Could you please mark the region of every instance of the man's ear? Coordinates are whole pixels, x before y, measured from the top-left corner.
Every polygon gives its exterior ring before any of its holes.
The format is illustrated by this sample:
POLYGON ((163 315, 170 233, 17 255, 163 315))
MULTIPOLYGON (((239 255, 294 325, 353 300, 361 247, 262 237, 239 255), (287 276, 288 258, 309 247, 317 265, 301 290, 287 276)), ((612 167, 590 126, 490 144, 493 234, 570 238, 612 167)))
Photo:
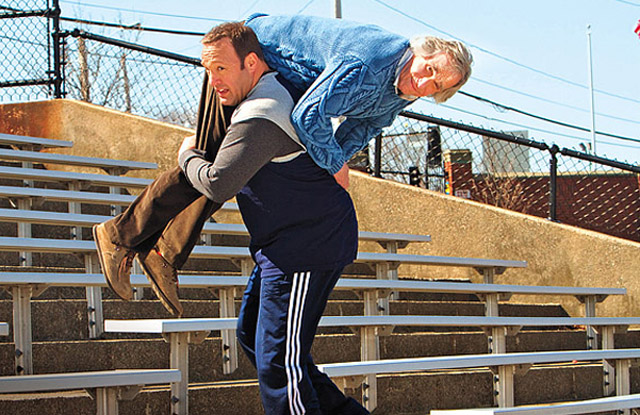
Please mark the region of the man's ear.
POLYGON ((255 52, 251 52, 245 57, 244 62, 245 67, 249 69, 250 70, 254 70, 257 66, 259 59, 256 53, 255 52))

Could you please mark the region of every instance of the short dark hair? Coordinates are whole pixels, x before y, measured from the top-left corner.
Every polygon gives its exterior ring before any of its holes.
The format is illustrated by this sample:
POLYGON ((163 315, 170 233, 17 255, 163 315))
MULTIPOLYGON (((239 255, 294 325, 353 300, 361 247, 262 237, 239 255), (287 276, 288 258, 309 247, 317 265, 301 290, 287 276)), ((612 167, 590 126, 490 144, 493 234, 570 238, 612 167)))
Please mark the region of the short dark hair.
POLYGON ((244 59, 251 53, 255 53, 259 59, 264 61, 264 56, 258 38, 253 30, 242 22, 227 22, 214 27, 205 35, 201 41, 202 45, 208 45, 227 37, 231 42, 241 62, 241 68, 244 68, 244 59))

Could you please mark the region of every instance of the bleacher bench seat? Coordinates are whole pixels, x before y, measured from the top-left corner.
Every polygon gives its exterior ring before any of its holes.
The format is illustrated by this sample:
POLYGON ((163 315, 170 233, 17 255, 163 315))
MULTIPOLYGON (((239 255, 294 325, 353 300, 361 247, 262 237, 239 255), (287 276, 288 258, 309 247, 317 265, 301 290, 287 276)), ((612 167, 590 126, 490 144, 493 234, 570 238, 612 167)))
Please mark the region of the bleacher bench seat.
POLYGON ((551 407, 541 406, 514 408, 514 375, 516 368, 527 370, 532 364, 551 364, 565 362, 573 363, 589 361, 603 361, 603 384, 612 383, 618 395, 624 396, 630 394, 630 374, 629 370, 632 361, 637 361, 640 356, 640 349, 618 349, 616 350, 587 350, 547 352, 513 353, 478 355, 447 356, 397 359, 357 362, 347 362, 319 365, 319 370, 331 377, 343 379, 343 386, 358 386, 364 377, 374 377, 379 374, 398 374, 408 372, 436 370, 455 370, 488 367, 498 367, 497 376, 493 376, 495 397, 500 408, 442 411, 431 411, 431 415, 450 415, 494 414, 510 413, 517 414, 545 414, 550 415, 587 413, 628 408, 637 406, 638 400, 629 401, 623 398, 619 401, 613 398, 598 402, 575 402, 551 407))
POLYGON ((23 148, 30 148, 34 149, 41 148, 68 148, 74 146, 72 141, 45 138, 24 136, 5 133, 0 133, 0 144, 23 148))
MULTIPOLYGON (((526 261, 474 258, 403 254, 391 253, 359 252, 355 262, 372 264, 381 263, 392 263, 416 265, 450 266, 457 267, 490 268, 523 268, 527 266, 526 261)), ((0 237, 0 250, 11 251, 21 251, 26 250, 36 252, 75 253, 80 254, 95 253, 96 249, 93 241, 32 238, 0 237)), ((192 258, 217 259, 251 259, 248 247, 215 246, 196 246, 192 254, 192 258)))
MULTIPOLYGON (((14 198, 18 199, 23 198, 30 198, 66 202, 86 203, 90 204, 128 206, 135 200, 136 196, 131 195, 77 191, 37 188, 10 186, 0 186, 0 197, 14 198)), ((237 211, 237 205, 234 203, 227 202, 222 206, 221 210, 226 211, 237 211)))
POLYGON ((97 174, 70 172, 60 170, 40 169, 24 168, 18 167, 0 166, 0 178, 48 182, 65 183, 73 182, 84 183, 95 185, 140 188, 144 188, 153 181, 141 178, 122 176, 117 176, 102 174, 97 174))
POLYGON ((429 415, 499 415, 503 414, 516 415, 565 415, 597 413, 615 411, 622 411, 632 408, 640 408, 640 394, 635 394, 631 395, 615 396, 573 402, 569 402, 541 405, 530 405, 513 407, 499 408, 466 409, 452 410, 431 410, 429 415))
POLYGON ((4 149, 0 149, 0 159, 4 160, 26 162, 45 163, 102 168, 108 172, 117 172, 117 174, 121 174, 129 170, 148 169, 157 169, 157 164, 153 163, 123 160, 118 160, 99 158, 69 155, 68 154, 48 153, 35 151, 31 151, 4 149))
POLYGON ((46 374, 23 376, 6 376, 0 377, 0 394, 9 394, 43 392, 84 389, 91 393, 94 389, 98 415, 118 415, 118 399, 131 399, 136 396, 143 385, 174 383, 180 380, 180 371, 175 369, 135 369, 133 370, 121 370, 86 372, 46 374), (126 393, 119 393, 121 390, 126 393))
MULTIPOLYGON (((42 224, 66 226, 82 226, 89 227, 113 218, 111 216, 80 214, 32 210, 27 210, 0 208, 0 221, 15 222, 22 222, 34 224, 42 224)), ((409 243, 418 242, 431 242, 431 237, 427 235, 391 233, 364 231, 359 231, 359 239, 363 241, 372 241, 381 243, 394 242, 404 245, 409 243)), ((248 230, 244 224, 217 223, 206 222, 204 226, 203 233, 210 234, 248 236, 248 230)), ((224 207, 226 210, 237 209, 237 204, 231 203, 224 207)), ((109 178, 114 176, 102 175, 94 175, 96 176, 109 178)), ((2 167, 0 167, 0 176, 2 176, 2 167)), ((125 177, 124 179, 134 179, 125 177)))
POLYGON ((390 359, 374 361, 366 361, 346 362, 318 365, 319 370, 331 377, 341 377, 360 376, 368 374, 387 374, 446 369, 461 369, 512 365, 543 364, 578 361, 614 360, 623 359, 640 359, 640 349, 611 349, 609 350, 579 350, 565 351, 483 354, 413 358, 390 359))
MULTIPOLYGON (((370 290, 393 290, 407 292, 440 293, 453 294, 504 294, 537 295, 598 296, 605 297, 611 295, 626 295, 627 290, 623 288, 592 287, 552 286, 534 286, 503 284, 492 284, 414 280, 385 280, 361 278, 340 278, 334 289, 343 290, 361 291, 370 290)), ((32 284, 65 287, 108 286, 102 273, 52 273, 30 272, 0 272, 0 285, 10 286, 24 284, 32 284)), ((248 280, 248 276, 200 275, 179 274, 180 288, 244 288, 248 280)), ((150 287, 148 279, 143 274, 131 274, 131 282, 132 286, 150 287)))

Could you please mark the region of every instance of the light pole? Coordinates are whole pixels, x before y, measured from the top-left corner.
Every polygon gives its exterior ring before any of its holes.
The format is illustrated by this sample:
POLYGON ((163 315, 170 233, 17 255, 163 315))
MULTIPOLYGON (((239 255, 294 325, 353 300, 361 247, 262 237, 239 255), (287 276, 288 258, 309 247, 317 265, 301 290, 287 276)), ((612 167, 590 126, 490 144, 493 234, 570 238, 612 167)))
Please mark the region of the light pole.
POLYGON ((588 52, 589 85, 590 93, 591 122, 591 134, 592 138, 591 143, 591 153, 596 156, 596 140, 595 117, 595 107, 594 98, 593 77, 592 58, 591 45, 591 25, 587 25, 588 52))
POLYGON ((342 18, 341 5, 341 0, 334 0, 334 17, 339 19, 342 18))

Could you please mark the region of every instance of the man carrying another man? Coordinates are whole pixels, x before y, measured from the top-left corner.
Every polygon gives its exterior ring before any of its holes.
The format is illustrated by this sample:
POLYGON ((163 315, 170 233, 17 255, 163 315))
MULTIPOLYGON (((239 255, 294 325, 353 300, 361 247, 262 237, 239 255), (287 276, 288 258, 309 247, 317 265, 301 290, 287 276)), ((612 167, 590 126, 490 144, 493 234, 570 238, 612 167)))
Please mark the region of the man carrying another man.
MULTIPOLYGON (((291 79, 293 87, 279 74, 270 71, 250 28, 256 16, 245 25, 236 22, 214 28, 203 40, 202 62, 209 81, 201 107, 201 118, 220 121, 212 134, 207 122, 199 122, 198 137, 215 137, 204 145, 189 136, 181 146, 179 159, 182 170, 161 175, 123 214, 93 229, 101 261, 108 283, 122 298, 130 298, 129 261, 138 253, 144 270, 164 305, 175 314, 183 314, 178 298, 176 272, 190 252, 205 220, 225 201, 237 194, 238 203, 251 237, 251 251, 257 266, 252 274, 243 300, 238 326, 239 341, 258 370, 262 400, 267 414, 367 414, 357 402, 344 396, 326 376, 318 372, 309 354, 315 331, 329 295, 345 266, 354 260, 357 248, 357 224, 351 199, 345 190, 348 179, 345 161, 368 142, 374 132, 391 123, 399 111, 419 96, 455 92, 469 75, 458 73, 448 52, 436 52, 428 57, 414 56, 405 40, 370 26, 357 26, 371 37, 380 36, 384 44, 394 43, 373 59, 370 51, 344 43, 354 52, 346 56, 339 47, 327 51, 350 62, 327 61, 312 48, 292 57, 290 68, 274 54, 270 63, 291 79), (121 234, 147 233, 135 243, 126 243, 121 234), (347 119, 333 132, 330 119, 343 116, 347 119), (188 210, 190 227, 176 226, 188 210), (218 99, 227 109, 238 106, 229 120, 229 112, 214 103, 218 99), (183 192, 178 205, 169 196, 183 192), (312 82, 294 111, 294 103, 312 82), (287 69, 300 68, 299 76, 287 69), (137 226, 122 226, 128 222, 137 226)), ((270 50, 263 38, 263 50, 270 50)), ((284 56, 291 56, 288 50, 281 50, 284 56)))
MULTIPOLYGON (((400 111, 420 97, 432 96, 436 102, 445 102, 468 80, 471 70, 472 56, 462 43, 425 36, 414 37, 411 41, 373 26, 339 20, 305 16, 272 16, 255 15, 245 23, 257 33, 268 65, 305 93, 295 107, 291 119, 300 140, 316 164, 325 169, 344 187, 348 186, 347 160, 394 120, 400 111), (335 120, 343 122, 334 130, 335 120)), ((183 307, 179 304, 177 270, 183 265, 198 239, 203 224, 219 206, 212 206, 212 202, 189 186, 179 168, 161 176, 120 216, 99 226, 94 232, 103 260, 103 268, 110 286, 123 299, 133 298, 129 278, 131 261, 136 253, 157 295, 170 312, 181 316, 183 307)), ((198 148, 207 149, 207 159, 213 161, 233 108, 220 105, 213 87, 205 83, 201 99, 197 130, 198 148)))
POLYGON ((242 215, 251 237, 250 249, 256 264, 243 297, 238 326, 238 337, 243 348, 257 369, 263 405, 267 414, 366 414, 366 410, 351 398, 346 398, 326 376, 318 372, 310 356, 311 347, 317 326, 329 296, 344 267, 355 259, 357 248, 357 225, 353 204, 347 192, 305 153, 290 122, 291 111, 300 92, 294 89, 276 72, 271 72, 262 58, 260 47, 251 29, 240 23, 228 23, 215 28, 203 38, 202 63, 223 104, 238 105, 214 162, 207 161, 205 152, 195 149, 193 137, 187 138, 180 149, 179 163, 191 185, 218 204, 235 195, 242 215))

